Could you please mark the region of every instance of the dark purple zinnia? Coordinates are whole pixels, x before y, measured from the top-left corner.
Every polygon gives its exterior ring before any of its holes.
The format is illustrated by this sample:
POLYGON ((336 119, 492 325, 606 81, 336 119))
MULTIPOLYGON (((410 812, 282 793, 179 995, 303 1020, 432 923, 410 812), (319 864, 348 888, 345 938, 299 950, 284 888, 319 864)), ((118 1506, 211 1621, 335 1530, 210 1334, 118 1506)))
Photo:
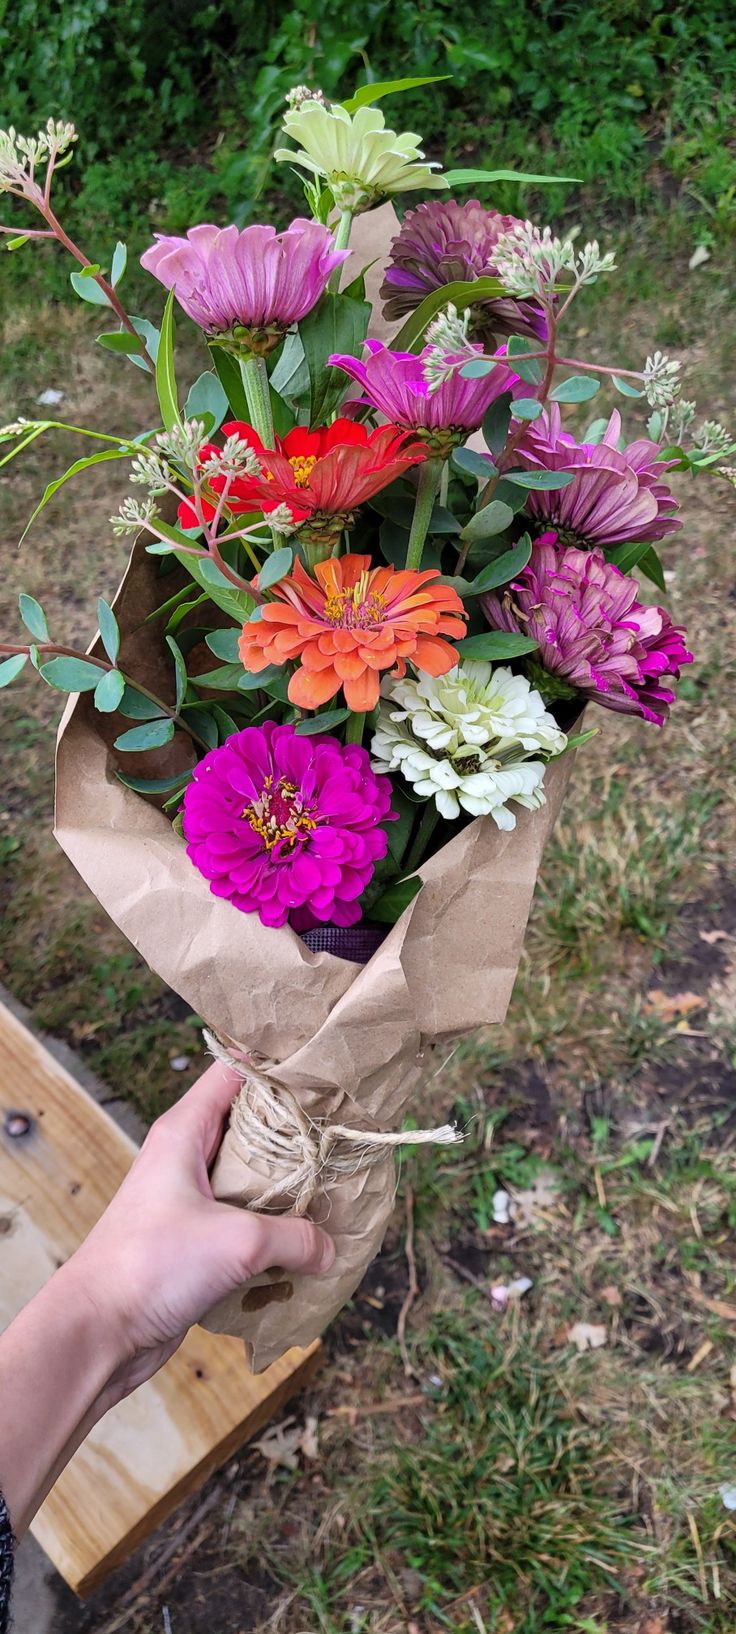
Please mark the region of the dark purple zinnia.
POLYGON ((673 625, 669 613, 661 607, 645 605, 638 600, 639 584, 603 557, 602 550, 561 545, 555 533, 545 533, 535 542, 529 563, 512 586, 481 598, 484 612, 493 628, 528 635, 540 644, 529 663, 528 674, 547 701, 580 692, 613 711, 639 715, 659 726, 664 723, 675 695, 666 678, 678 678, 681 665, 692 662, 692 654, 686 649, 684 631, 673 625))
MULTIPOLYGON (((496 276, 494 253, 499 236, 516 226, 516 218, 483 207, 476 199, 466 202, 431 200, 406 213, 399 234, 392 242, 391 255, 381 290, 387 320, 402 319, 411 313, 430 292, 456 280, 473 281, 482 276, 496 276)), ((498 298, 479 301, 472 309, 472 335, 489 345, 494 337, 523 334, 545 341, 547 333, 546 319, 540 305, 532 299, 498 298)))
POLYGON ((348 926, 362 918, 359 900, 387 848, 387 834, 380 825, 392 817, 390 779, 372 771, 368 751, 356 745, 343 746, 334 736, 299 736, 292 725, 269 722, 239 732, 202 758, 184 795, 183 826, 190 859, 209 882, 211 891, 245 912, 257 911, 264 925, 278 927, 288 922, 299 932, 324 922, 348 926))
POLYGON ((570 543, 589 544, 609 548, 626 541, 656 541, 682 526, 675 514, 679 505, 662 478, 672 462, 658 461, 659 445, 647 439, 639 439, 620 449, 621 417, 617 410, 612 413, 601 442, 580 444, 563 428, 559 408, 554 402, 526 429, 513 461, 531 470, 573 471, 573 480, 565 489, 530 491, 525 507, 528 515, 558 530, 570 543))

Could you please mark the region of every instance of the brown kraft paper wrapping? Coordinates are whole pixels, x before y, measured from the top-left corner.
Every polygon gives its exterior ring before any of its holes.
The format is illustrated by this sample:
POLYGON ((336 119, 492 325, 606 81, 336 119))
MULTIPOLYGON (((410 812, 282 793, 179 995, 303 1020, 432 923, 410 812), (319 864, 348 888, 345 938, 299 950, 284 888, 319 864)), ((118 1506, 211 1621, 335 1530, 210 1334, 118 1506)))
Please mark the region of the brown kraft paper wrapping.
MULTIPOLYGON (((542 853, 564 795, 573 757, 569 754, 546 770, 547 805, 534 813, 519 810, 516 830, 501 833, 490 818, 474 820, 421 868, 423 887, 365 967, 309 950, 288 927, 276 931, 211 894, 166 815, 118 781, 109 743, 118 730, 83 697, 71 698, 61 722, 57 747, 56 838, 88 886, 152 969, 186 1001, 223 1043, 266 1062, 311 1118, 372 1130, 396 1130, 410 1107, 420 1127, 436 1120, 423 1112, 421 1090, 431 1080, 430 1046, 476 1027, 503 1021, 513 986, 542 853)), ((327 1275, 274 1280, 267 1275, 223 1300, 209 1313, 204 1326, 245 1338, 252 1368, 262 1371, 289 1346, 310 1344, 350 1298, 384 1237, 395 1194, 395 1158, 389 1155, 318 1190, 308 1210, 334 1237, 337 1259, 327 1275)), ((171 695, 168 662, 140 625, 163 597, 155 563, 138 541, 114 604, 121 628, 123 668, 165 696, 171 695)), ((279 1175, 260 1159, 250 1164, 241 1144, 227 1132, 211 1178, 218 1198, 245 1206, 279 1175)), ((358 220, 359 261, 384 254, 396 220, 389 205, 358 220)), ((160 776, 188 758, 179 736, 163 753, 145 755, 145 766, 128 757, 131 772, 160 776)), ((369 275, 369 293, 376 298, 376 268, 369 275)))

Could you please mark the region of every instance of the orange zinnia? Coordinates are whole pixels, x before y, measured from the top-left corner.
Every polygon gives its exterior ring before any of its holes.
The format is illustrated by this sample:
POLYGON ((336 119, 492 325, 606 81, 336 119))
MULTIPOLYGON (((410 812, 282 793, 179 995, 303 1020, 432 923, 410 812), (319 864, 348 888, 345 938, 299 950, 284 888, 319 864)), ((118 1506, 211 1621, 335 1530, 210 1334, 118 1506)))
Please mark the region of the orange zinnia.
POLYGON ((447 673, 458 661, 457 651, 440 636, 463 638, 465 614, 461 600, 452 588, 437 582, 437 570, 398 570, 391 566, 372 567, 369 555, 348 555, 316 564, 312 579, 300 564, 273 589, 277 599, 263 605, 261 620, 245 625, 238 649, 246 670, 257 673, 270 665, 300 659, 302 664, 289 681, 288 696, 293 705, 314 710, 329 700, 343 687, 347 705, 355 712, 371 711, 378 703, 381 671, 389 669, 402 677, 409 658, 416 668, 435 676, 447 673))

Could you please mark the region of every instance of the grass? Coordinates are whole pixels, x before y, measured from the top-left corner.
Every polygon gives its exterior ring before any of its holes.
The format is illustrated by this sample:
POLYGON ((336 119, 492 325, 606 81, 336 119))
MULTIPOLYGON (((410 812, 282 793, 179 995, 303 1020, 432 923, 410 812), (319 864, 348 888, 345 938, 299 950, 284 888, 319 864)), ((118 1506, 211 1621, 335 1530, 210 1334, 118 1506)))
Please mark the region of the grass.
MULTIPOLYGON (((427 1119, 454 1114, 468 1131, 461 1154, 414 1156, 405 1163, 393 1226, 382 1254, 329 1339, 327 1367, 303 1407, 319 1421, 320 1453, 290 1472, 247 1450, 223 1479, 222 1499, 196 1532, 197 1545, 159 1596, 156 1581, 129 1613, 130 1634, 161 1634, 164 1602, 175 1634, 247 1634, 515 1634, 734 1634, 736 1528, 717 1490, 734 1479, 736 1261, 734 954, 736 895, 728 879, 734 839, 732 496, 724 484, 681 488, 686 527, 666 551, 672 609, 687 620, 697 658, 666 733, 598 711, 599 736, 579 754, 567 805, 546 855, 516 991, 505 1025, 465 1038, 427 1088, 427 1119), (405 1378, 395 1328, 407 1285, 405 1246, 407 1188, 412 1188, 420 1295, 407 1321, 412 1377, 405 1378), (605 1330, 605 1345, 579 1355, 568 1333, 580 1321, 605 1330), (523 1276, 533 1283, 521 1300, 499 1311, 489 1290, 523 1276), (503 1188, 518 1203, 511 1226, 495 1223, 493 1198, 503 1188)), ((170 1062, 187 1054, 193 1075, 202 1059, 196 1018, 151 974, 83 890, 49 835, 55 698, 26 677, 3 697, 0 889, 4 924, 0 974, 41 1024, 64 1038, 150 1118, 188 1081, 170 1062)), ((590 298, 579 317, 589 355, 616 354, 626 366, 660 345, 683 355, 704 414, 732 418, 733 294, 724 257, 687 273, 692 245, 677 214, 645 224, 627 242, 606 312, 590 298)), ((106 468, 61 495, 4 574, 5 626, 15 630, 14 591, 42 593, 60 632, 82 640, 91 627, 95 597, 115 586, 126 552, 103 528, 119 497, 106 468)), ((9 411, 31 413, 43 386, 65 389, 64 414, 97 416, 125 430, 136 420, 126 366, 87 349, 90 318, 44 304, 7 313, 1 369, 9 411)), ((40 452, 2 488, 13 542, 42 483, 40 452)), ((120 1578, 84 1610, 75 1607, 59 1634, 99 1634, 119 1612, 120 1578)), ((54 443, 53 468, 63 469, 72 447, 54 443)))

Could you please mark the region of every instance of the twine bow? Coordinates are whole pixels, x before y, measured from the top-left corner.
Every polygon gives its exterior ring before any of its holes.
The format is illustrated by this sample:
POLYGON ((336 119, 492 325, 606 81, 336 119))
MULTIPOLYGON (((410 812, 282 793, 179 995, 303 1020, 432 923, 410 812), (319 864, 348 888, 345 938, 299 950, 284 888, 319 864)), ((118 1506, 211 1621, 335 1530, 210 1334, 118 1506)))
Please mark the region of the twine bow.
POLYGON ((252 1157, 281 1168, 280 1177, 248 1203, 253 1210, 263 1210, 286 1193, 295 1198, 290 1213, 304 1216, 318 1189, 380 1162, 389 1149, 429 1144, 448 1145, 459 1143, 465 1137, 450 1123, 433 1129, 381 1132, 355 1128, 310 1117, 288 1088, 247 1060, 234 1056, 206 1029, 203 1036, 211 1053, 237 1073, 243 1085, 232 1107, 230 1129, 252 1157))

